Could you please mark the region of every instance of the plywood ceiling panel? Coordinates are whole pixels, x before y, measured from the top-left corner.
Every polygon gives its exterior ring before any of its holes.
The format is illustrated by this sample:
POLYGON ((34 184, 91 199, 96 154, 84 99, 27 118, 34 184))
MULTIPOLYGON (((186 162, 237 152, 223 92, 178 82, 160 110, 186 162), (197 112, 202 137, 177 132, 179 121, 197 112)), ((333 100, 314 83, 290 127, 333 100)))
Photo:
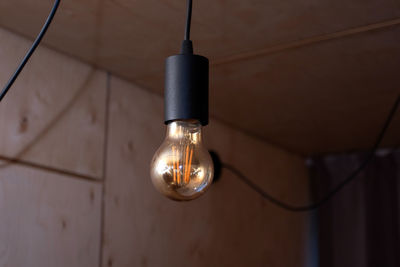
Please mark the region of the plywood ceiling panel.
MULTIPOLYGON (((393 25, 400 25, 400 2, 396 0, 353 0, 349 1, 311 0, 278 1, 203 0, 194 2, 193 24, 192 33, 196 51, 210 58, 211 63, 222 63, 212 69, 212 114, 248 132, 302 153, 314 153, 362 148, 368 146, 390 101, 396 93, 398 82, 394 74, 398 65, 394 61, 398 58, 399 48, 394 45, 398 31, 393 25), (366 137, 348 141, 346 129, 352 117, 366 137), (376 105, 376 118, 363 123, 363 106, 376 105), (374 32, 351 34, 364 30, 364 26, 373 24, 378 29, 374 32), (286 49, 304 39, 306 46, 294 49, 286 49), (269 47, 281 47, 279 52, 263 54, 269 47), (343 99, 343 91, 352 96, 365 93, 363 98, 350 97, 343 99), (348 121, 333 120, 338 114, 345 115, 348 121), (322 43, 313 44, 322 36, 332 36, 322 43), (247 59, 246 54, 259 51, 261 55, 247 59), (334 131, 322 133, 329 127, 336 127, 334 131), (267 108, 267 114, 263 117, 259 111, 267 108), (325 108, 316 112, 310 105, 316 107, 325 108), (281 109, 288 101, 292 102, 286 109, 281 109), (329 106, 336 106, 341 112, 335 110, 329 106), (241 59, 232 62, 231 58, 241 59), (341 34, 350 36, 340 38, 341 34)), ((63 1, 56 19, 44 41, 49 46, 106 69, 143 87, 161 94, 163 90, 164 58, 178 51, 183 32, 185 1, 171 0, 70 0, 63 1)), ((5 0, 0 2, 0 25, 32 38, 40 27, 51 5, 52 0, 18 1, 5 0)), ((395 136, 389 139, 388 144, 396 144, 400 142, 395 136)))
MULTIPOLYGON (((365 33, 344 38, 302 47, 249 60, 214 67, 212 83, 214 87, 211 96, 213 113, 227 122, 241 127, 290 149, 312 153, 334 152, 371 147, 397 96, 400 92, 400 25, 389 29, 365 33), (226 88, 223 94, 218 88, 226 88)), ((384 142, 387 145, 398 145, 400 141, 400 110, 384 142)))

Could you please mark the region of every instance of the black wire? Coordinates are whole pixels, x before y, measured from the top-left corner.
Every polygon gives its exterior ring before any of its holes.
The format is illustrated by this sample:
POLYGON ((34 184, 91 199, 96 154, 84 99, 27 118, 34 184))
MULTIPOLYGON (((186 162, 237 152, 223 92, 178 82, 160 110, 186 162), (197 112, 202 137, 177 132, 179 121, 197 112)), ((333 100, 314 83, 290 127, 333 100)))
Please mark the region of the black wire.
POLYGON ((33 43, 31 47, 28 51, 18 67, 7 83, 3 89, 0 94, 0 101, 3 99, 9 90, 28 61, 41 41, 47 30, 56 12, 58 7, 61 0, 55 0, 55 1, 49 15, 48 16, 40 32, 33 43))
MULTIPOLYGON (((233 166, 225 163, 222 164, 223 167, 233 172, 239 178, 254 190, 256 191, 265 198, 276 205, 287 210, 298 212, 313 210, 325 203, 329 200, 346 185, 354 179, 366 166, 373 157, 383 138, 392 120, 400 102, 400 96, 398 96, 384 125, 374 145, 369 154, 362 164, 347 178, 343 181, 335 188, 324 197, 315 203, 303 206, 294 206, 283 202, 273 197, 250 180, 243 174, 233 166)), ((49 15, 37 37, 18 67, 7 83, 0 94, 0 102, 3 99, 32 55, 40 43, 53 19, 61 0, 55 0, 55 1, 49 15)), ((192 7, 192 0, 187 0, 187 13, 185 33, 184 40, 190 40, 190 30, 192 7)))
POLYGON ((240 171, 233 166, 222 162, 222 167, 228 169, 250 187, 257 192, 263 197, 271 202, 276 205, 284 209, 295 212, 299 212, 310 211, 318 208, 324 204, 328 201, 345 186, 355 179, 362 170, 366 167, 369 162, 374 156, 384 136, 392 121, 398 107, 400 103, 400 94, 396 100, 376 140, 374 145, 366 158, 346 179, 340 183, 331 191, 325 196, 318 201, 314 203, 303 206, 295 206, 281 201, 275 198, 254 183, 249 179, 240 171))
POLYGON ((191 24, 192 6, 192 0, 187 0, 187 11, 186 24, 185 31, 184 40, 190 40, 190 30, 191 24))

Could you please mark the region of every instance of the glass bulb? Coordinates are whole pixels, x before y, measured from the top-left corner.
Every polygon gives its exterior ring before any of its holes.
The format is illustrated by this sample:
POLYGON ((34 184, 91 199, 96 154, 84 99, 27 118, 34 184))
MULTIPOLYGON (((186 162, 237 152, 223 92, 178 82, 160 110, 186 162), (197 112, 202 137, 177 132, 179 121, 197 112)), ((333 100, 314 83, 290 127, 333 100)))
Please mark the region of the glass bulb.
POLYGON ((177 201, 190 200, 196 198, 203 194, 212 182, 214 172, 212 159, 207 149, 203 146, 202 141, 201 124, 197 121, 184 120, 186 121, 174 121, 168 124, 166 137, 163 143, 154 155, 151 165, 151 178, 156 189, 167 197, 177 201))

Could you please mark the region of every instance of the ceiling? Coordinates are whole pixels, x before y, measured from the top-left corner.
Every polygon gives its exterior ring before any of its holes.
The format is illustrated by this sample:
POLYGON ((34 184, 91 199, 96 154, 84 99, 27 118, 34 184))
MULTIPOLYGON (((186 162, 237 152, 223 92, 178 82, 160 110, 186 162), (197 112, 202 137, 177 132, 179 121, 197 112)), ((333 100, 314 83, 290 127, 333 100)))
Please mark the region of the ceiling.
MULTIPOLYGON (((256 0, 195 0, 193 6, 192 36, 196 53, 209 57, 211 65, 211 115, 252 135, 301 154, 313 154, 364 149, 371 146, 400 89, 400 2, 396 0, 270 0, 266 1, 256 0)), ((185 0, 66 0, 61 3, 57 16, 43 42, 48 46, 110 71, 156 93, 162 94, 164 61, 167 56, 177 53, 183 36, 185 13, 185 0)), ((52 0, 0 0, 0 26, 31 38, 37 34, 52 4, 52 0)), ((385 146, 400 144, 400 115, 397 115, 384 141, 385 146)))

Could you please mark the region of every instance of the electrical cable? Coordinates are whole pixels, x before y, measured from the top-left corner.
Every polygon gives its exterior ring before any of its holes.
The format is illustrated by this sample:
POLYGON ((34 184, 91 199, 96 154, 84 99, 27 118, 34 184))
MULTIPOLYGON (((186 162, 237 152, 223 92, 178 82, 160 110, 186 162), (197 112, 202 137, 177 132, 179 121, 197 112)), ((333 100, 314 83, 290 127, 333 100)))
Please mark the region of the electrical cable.
POLYGON ((192 0, 187 0, 187 11, 186 16, 187 14, 186 20, 186 24, 185 31, 184 40, 190 40, 190 32, 191 24, 192 6, 192 0))
MULTIPOLYGON (((229 170, 250 187, 272 203, 284 209, 295 212, 300 212, 313 210, 318 208, 328 201, 346 185, 356 178, 360 172, 364 169, 373 157, 383 138, 395 114, 400 102, 400 94, 396 100, 374 145, 366 159, 343 181, 340 183, 331 191, 317 202, 303 206, 296 206, 286 203, 275 198, 254 183, 241 172, 233 166, 226 163, 222 163, 222 167, 229 170)), ((0 101, 2 101, 5 96, 36 49, 47 31, 55 15, 61 0, 55 0, 52 8, 40 32, 18 67, 3 89, 0 94, 0 101)), ((192 0, 187 0, 187 14, 184 41, 190 41, 190 32, 192 8, 192 0)))
POLYGON ((60 3, 61 0, 55 0, 55 1, 49 15, 48 16, 41 30, 30 48, 23 59, 20 64, 3 89, 0 94, 0 102, 4 98, 7 93, 12 86, 15 81, 26 64, 40 43, 48 28, 51 23, 60 3))
POLYGON ((193 46, 191 41, 190 40, 190 30, 191 26, 192 6, 192 0, 187 0, 187 4, 186 21, 185 31, 184 35, 184 39, 182 43, 181 50, 181 54, 193 54, 193 46))
POLYGON ((222 167, 229 170, 250 187, 257 192, 263 197, 268 200, 272 203, 286 210, 297 212, 301 212, 314 210, 318 208, 327 202, 342 189, 348 184, 355 179, 362 170, 367 166, 370 161, 374 156, 384 137, 386 132, 389 127, 398 108, 400 103, 400 95, 398 95, 397 99, 392 107, 388 116, 372 148, 364 161, 345 179, 326 195, 316 202, 314 203, 302 206, 296 206, 286 203, 275 198, 265 191, 259 186, 246 177, 242 172, 231 165, 226 163, 222 163, 222 167))

